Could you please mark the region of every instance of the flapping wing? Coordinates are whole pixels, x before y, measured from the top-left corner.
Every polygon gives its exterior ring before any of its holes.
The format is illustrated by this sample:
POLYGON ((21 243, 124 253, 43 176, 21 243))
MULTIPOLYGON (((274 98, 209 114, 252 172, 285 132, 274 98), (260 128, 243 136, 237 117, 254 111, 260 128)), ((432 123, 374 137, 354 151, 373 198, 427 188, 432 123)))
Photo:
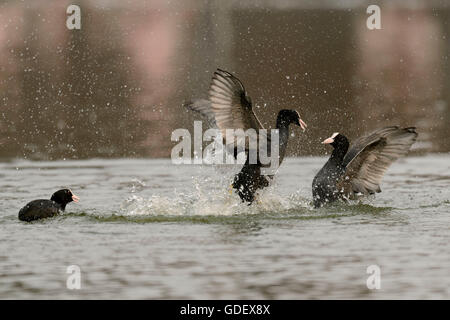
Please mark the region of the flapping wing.
POLYGON ((222 132, 224 139, 226 139, 226 129, 241 129, 245 131, 248 129, 252 128, 256 130, 263 128, 260 122, 252 110, 252 105, 250 97, 247 95, 244 87, 241 81, 226 71, 219 69, 217 69, 213 76, 209 92, 209 99, 211 103, 212 111, 214 112, 217 125, 222 132))
POLYGON ((217 124, 215 119, 215 115, 211 107, 211 103, 209 100, 203 99, 196 99, 198 100, 191 101, 184 103, 184 106, 189 109, 201 115, 208 123, 211 128, 217 128, 217 124))
POLYGON ((381 192, 380 185, 383 175, 392 163, 400 157, 405 155, 409 150, 412 144, 415 142, 418 135, 414 127, 406 128, 401 128, 394 126, 380 129, 366 136, 356 140, 352 145, 344 158, 343 162, 346 172, 339 184, 338 188, 346 193, 353 193, 372 194, 376 192, 381 192))
MULTIPOLYGON (((263 127, 252 109, 251 99, 247 94, 241 81, 228 72, 217 68, 214 74, 211 83, 209 93, 209 100, 201 99, 186 103, 185 106, 189 109, 200 114, 207 120, 211 127, 218 128, 222 135, 225 146, 227 151, 235 156, 242 151, 254 148, 245 137, 238 132, 234 135, 227 137, 227 129, 242 130, 242 134, 249 129, 255 129, 255 133, 270 141, 270 137, 263 132, 259 132, 263 127)), ((260 140, 258 138, 258 145, 260 140)))

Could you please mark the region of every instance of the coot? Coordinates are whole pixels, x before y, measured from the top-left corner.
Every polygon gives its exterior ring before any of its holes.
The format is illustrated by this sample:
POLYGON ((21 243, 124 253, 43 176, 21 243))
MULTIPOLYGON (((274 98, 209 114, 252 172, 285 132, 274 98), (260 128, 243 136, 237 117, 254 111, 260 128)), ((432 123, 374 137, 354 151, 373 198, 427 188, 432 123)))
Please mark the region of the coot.
POLYGON ((19 212, 19 220, 30 222, 31 221, 40 219, 45 218, 52 217, 65 210, 66 205, 73 201, 78 202, 80 198, 75 195, 68 189, 63 189, 56 192, 52 195, 50 200, 45 199, 41 199, 35 200, 30 202, 22 208, 19 212))
POLYGON ((385 172, 394 161, 408 152, 412 144, 415 142, 418 135, 414 127, 402 128, 395 126, 391 126, 379 129, 366 136, 361 137, 354 142, 351 147, 348 140, 343 134, 335 133, 329 138, 321 142, 324 144, 330 144, 334 149, 329 159, 313 180, 312 187, 314 206, 319 207, 325 204, 342 198, 347 199, 354 199, 356 195, 367 195, 381 192, 380 183, 385 172))
MULTIPOLYGON (((209 100, 203 99, 196 100, 187 104, 188 108, 203 115, 211 126, 218 128, 221 132, 226 149, 236 158, 239 152, 246 151, 246 161, 242 169, 235 177, 232 185, 242 200, 250 203, 254 201, 255 192, 269 185, 269 181, 274 175, 261 175, 261 169, 270 165, 260 163, 259 148, 267 148, 266 154, 270 157, 272 139, 271 132, 259 131, 264 128, 254 112, 251 99, 240 80, 227 71, 217 69, 213 76, 209 92, 209 100), (244 149, 240 151, 237 146, 244 145, 238 136, 227 137, 226 129, 243 130, 254 129, 259 134, 256 150, 246 140, 244 149), (250 161, 250 155, 251 151, 256 153, 256 161, 250 161)), ((281 165, 284 158, 289 138, 289 124, 295 124, 305 130, 307 126, 305 122, 301 120, 298 111, 284 109, 278 112, 276 127, 279 131, 279 158, 278 165, 281 165)))

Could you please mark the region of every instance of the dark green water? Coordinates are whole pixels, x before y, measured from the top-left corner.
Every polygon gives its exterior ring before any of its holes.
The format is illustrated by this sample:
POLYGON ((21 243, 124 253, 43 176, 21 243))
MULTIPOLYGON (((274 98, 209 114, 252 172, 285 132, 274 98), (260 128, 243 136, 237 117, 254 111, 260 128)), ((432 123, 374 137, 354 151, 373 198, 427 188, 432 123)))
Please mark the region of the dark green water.
POLYGON ((449 248, 450 232, 450 164, 448 154, 404 158, 391 167, 382 184, 382 193, 362 204, 343 205, 317 210, 312 210, 310 184, 315 173, 324 162, 326 158, 290 158, 283 164, 274 186, 264 191, 255 206, 242 205, 235 194, 229 195, 228 185, 236 168, 220 168, 172 165, 169 160, 101 160, 38 162, 19 161, 0 164, 0 299, 95 298, 219 298, 253 299, 352 298, 386 299, 399 298, 450 298, 450 252, 449 248), (30 223, 19 222, 17 212, 29 200, 49 197, 57 188, 68 186, 82 198, 80 204, 70 204, 66 213, 56 218, 30 223), (81 290, 66 289, 66 267, 77 264, 81 269, 81 290), (366 268, 374 263, 381 268, 381 290, 368 290, 366 268))

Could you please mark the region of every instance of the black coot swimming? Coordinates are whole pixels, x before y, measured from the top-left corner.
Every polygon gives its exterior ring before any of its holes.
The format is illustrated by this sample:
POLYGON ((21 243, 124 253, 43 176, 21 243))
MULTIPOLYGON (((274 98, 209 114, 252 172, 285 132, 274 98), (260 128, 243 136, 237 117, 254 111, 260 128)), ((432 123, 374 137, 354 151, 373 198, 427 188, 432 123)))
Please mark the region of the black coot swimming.
MULTIPOLYGON (((199 113, 205 117, 212 127, 216 127, 221 131, 226 150, 236 157, 240 151, 246 151, 246 161, 242 169, 235 177, 232 185, 242 200, 250 203, 254 201, 255 192, 259 189, 266 187, 273 175, 261 175, 261 169, 270 165, 262 164, 259 157, 259 148, 267 148, 267 155, 270 157, 272 139, 270 130, 266 133, 259 130, 264 128, 254 112, 252 106, 252 102, 240 80, 228 72, 217 68, 213 76, 209 92, 209 100, 202 99, 196 100, 187 104, 188 108, 199 113), (237 137, 227 138, 226 129, 241 129, 246 132, 249 129, 253 129, 259 134, 256 149, 246 141, 245 144, 245 150, 238 150, 239 141, 237 137), (249 153, 256 151, 256 161, 249 161, 250 158, 249 153)), ((284 109, 279 112, 277 117, 276 128, 279 129, 279 158, 278 165, 281 165, 284 158, 289 136, 289 126, 291 123, 300 126, 304 131, 306 128, 306 123, 300 119, 298 111, 284 109)))
POLYGON ((29 222, 32 221, 45 218, 52 217, 65 210, 66 205, 72 201, 77 202, 79 201, 79 198, 75 195, 68 189, 63 189, 56 192, 52 195, 50 200, 46 199, 42 199, 36 200, 30 202, 21 209, 18 216, 20 220, 29 222))
POLYGON ((329 159, 313 180, 312 187, 314 205, 316 208, 322 206, 326 203, 332 202, 338 199, 354 199, 356 195, 367 195, 381 192, 380 185, 384 173, 393 162, 400 157, 405 155, 416 140, 418 135, 414 127, 405 128, 401 128, 397 126, 391 126, 376 130, 370 134, 362 137, 358 139, 350 146, 348 139, 343 135, 339 133, 335 133, 329 138, 321 143, 332 145, 334 149, 329 159))

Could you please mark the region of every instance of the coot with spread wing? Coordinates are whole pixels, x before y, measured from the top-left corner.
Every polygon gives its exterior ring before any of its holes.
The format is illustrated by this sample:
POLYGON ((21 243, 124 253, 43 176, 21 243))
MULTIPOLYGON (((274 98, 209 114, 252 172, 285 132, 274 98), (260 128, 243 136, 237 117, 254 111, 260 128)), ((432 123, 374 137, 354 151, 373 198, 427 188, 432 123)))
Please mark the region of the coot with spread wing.
POLYGON ((415 127, 401 128, 397 126, 391 126, 377 130, 366 136, 357 139, 351 146, 348 140, 343 134, 335 133, 329 138, 322 142, 324 144, 330 144, 334 149, 329 159, 313 180, 312 186, 314 206, 319 207, 341 198, 352 199, 358 194, 367 195, 381 192, 380 183, 385 172, 394 161, 408 152, 418 136, 415 127))
POLYGON ((255 192, 269 185, 269 181, 274 175, 263 175, 261 169, 270 166, 259 160, 259 148, 267 148, 266 154, 270 157, 271 148, 273 143, 278 143, 278 167, 283 162, 289 138, 289 124, 295 124, 305 130, 307 126, 297 111, 285 109, 278 112, 276 127, 279 131, 279 140, 274 142, 270 131, 260 130, 264 128, 254 112, 251 99, 240 80, 227 71, 217 69, 213 76, 209 92, 209 99, 198 99, 187 104, 188 108, 203 115, 211 126, 218 128, 221 132, 226 150, 236 158, 239 151, 246 151, 246 161, 242 169, 235 177, 232 185, 242 200, 250 203, 254 201, 255 192), (242 145, 242 141, 238 141, 238 137, 227 136, 227 129, 242 130, 254 129, 258 135, 258 141, 256 149, 245 140, 245 147, 241 150, 236 146, 242 145), (254 162, 250 161, 250 152, 255 152, 254 162))

